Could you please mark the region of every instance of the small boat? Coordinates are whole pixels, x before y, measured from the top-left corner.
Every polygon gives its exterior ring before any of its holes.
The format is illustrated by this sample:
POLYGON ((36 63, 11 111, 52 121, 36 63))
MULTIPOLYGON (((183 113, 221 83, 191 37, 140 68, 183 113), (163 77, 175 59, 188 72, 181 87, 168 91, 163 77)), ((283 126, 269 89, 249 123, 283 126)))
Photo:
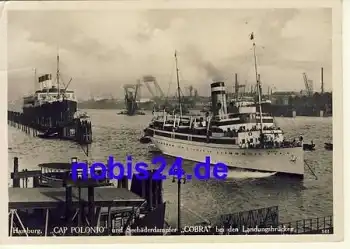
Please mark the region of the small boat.
POLYGON ((325 143, 324 149, 325 148, 327 150, 333 150, 333 143, 325 143))
POLYGON ((147 144, 151 142, 151 141, 150 137, 146 136, 144 136, 140 138, 140 143, 145 144, 147 144))
POLYGON ((47 129, 44 133, 38 134, 39 139, 40 138, 51 139, 59 137, 58 129, 56 128, 51 128, 47 129))
POLYGON ((314 151, 315 149, 315 143, 314 145, 313 141, 311 141, 311 144, 303 144, 303 150, 306 151, 314 151))
POLYGON ((119 115, 126 115, 130 116, 139 115, 145 115, 145 112, 139 111, 135 111, 134 115, 130 115, 130 114, 127 110, 123 110, 118 113, 116 114, 119 115))
POLYGON ((38 134, 38 137, 41 138, 49 139, 53 139, 58 137, 58 132, 48 133, 46 132, 42 134, 38 134))

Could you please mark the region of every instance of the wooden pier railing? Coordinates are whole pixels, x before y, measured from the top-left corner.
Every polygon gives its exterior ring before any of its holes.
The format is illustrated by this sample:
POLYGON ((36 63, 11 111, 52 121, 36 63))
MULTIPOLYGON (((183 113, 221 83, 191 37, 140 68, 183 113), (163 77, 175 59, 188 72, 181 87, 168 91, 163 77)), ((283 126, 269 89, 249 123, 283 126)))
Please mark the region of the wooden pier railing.
POLYGON ((47 133, 49 137, 51 131, 53 133, 58 132, 57 138, 60 139, 72 140, 81 144, 88 144, 92 143, 92 126, 90 121, 79 119, 74 119, 73 121, 64 123, 60 122, 57 126, 53 126, 50 118, 44 122, 41 120, 34 121, 21 113, 20 112, 8 111, 8 124, 13 127, 15 127, 30 135, 36 136, 45 137, 43 134, 47 133), (40 135, 39 133, 44 133, 40 135))

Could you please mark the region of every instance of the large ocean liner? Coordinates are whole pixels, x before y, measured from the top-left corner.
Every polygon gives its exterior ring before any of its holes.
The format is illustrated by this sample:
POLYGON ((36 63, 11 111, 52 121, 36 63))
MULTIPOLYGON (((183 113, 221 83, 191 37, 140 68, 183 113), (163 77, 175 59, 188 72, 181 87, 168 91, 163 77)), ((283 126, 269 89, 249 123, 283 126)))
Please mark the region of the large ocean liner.
MULTIPOLYGON (((304 163, 303 138, 301 137, 292 141, 287 141, 282 130, 276 126, 272 116, 262 112, 261 85, 257 71, 254 36, 251 33, 251 39, 253 43, 257 89, 257 103, 253 104, 245 103, 237 106, 238 111, 233 113, 229 113, 227 104, 225 86, 224 82, 215 82, 211 83, 212 114, 207 113, 204 117, 194 117, 179 115, 180 116, 166 114, 154 117, 152 121, 144 131, 147 138, 164 154, 172 156, 179 156, 185 159, 197 162, 203 161, 206 156, 210 156, 212 165, 221 162, 231 167, 264 172, 274 172, 294 175, 302 178, 304 175, 304 163)), ((176 69, 178 72, 176 52, 175 52, 176 69)), ((181 108, 180 94, 179 95, 179 104, 181 108)), ((180 92, 179 79, 178 81, 178 88, 180 92)))
POLYGON ((35 79, 36 90, 34 94, 24 97, 23 102, 23 114, 33 123, 38 124, 42 127, 50 128, 59 126, 62 124, 71 122, 74 118, 74 116, 77 111, 77 103, 74 91, 69 90, 67 89, 71 81, 65 86, 60 78, 59 61, 59 55, 57 55, 57 68, 55 84, 52 83, 52 74, 45 74, 35 79))

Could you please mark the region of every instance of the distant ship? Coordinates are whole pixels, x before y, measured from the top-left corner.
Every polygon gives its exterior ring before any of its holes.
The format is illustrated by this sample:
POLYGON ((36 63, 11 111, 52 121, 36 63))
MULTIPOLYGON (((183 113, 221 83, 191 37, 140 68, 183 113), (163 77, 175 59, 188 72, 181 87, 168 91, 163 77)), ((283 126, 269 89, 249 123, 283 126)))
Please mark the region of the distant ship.
POLYGON ((71 81, 70 80, 66 86, 60 81, 59 60, 59 55, 57 55, 57 68, 55 84, 52 83, 52 74, 45 74, 37 78, 35 72, 35 77, 36 87, 39 83, 40 89, 36 90, 34 94, 23 98, 23 113, 27 119, 31 121, 31 123, 43 128, 49 128, 58 127, 64 124, 70 123, 74 120, 74 116, 77 111, 77 102, 74 91, 67 89, 71 81))
MULTIPOLYGON (((212 165, 221 162, 231 167, 263 172, 280 173, 297 176, 303 178, 304 176, 304 162, 303 139, 301 136, 298 141, 287 141, 284 136, 283 131, 275 124, 272 116, 262 111, 261 84, 257 72, 256 63, 255 63, 257 87, 258 103, 237 103, 237 112, 231 113, 228 112, 225 87, 224 82, 212 82, 211 87, 212 113, 208 113, 203 117, 188 117, 181 115, 166 115, 155 117, 145 130, 144 141, 150 141, 164 154, 197 162, 203 161, 206 156, 210 156, 212 165)), ((254 53, 255 59, 255 43, 253 43, 254 53)), ((178 90, 180 88, 178 79, 178 90)))

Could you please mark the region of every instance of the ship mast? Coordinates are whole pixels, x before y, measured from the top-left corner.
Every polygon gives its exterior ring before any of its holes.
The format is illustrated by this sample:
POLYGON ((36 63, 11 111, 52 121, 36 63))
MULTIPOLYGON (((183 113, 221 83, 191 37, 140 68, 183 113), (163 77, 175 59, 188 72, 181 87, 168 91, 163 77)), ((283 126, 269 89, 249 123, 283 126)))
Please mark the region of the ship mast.
POLYGON ((254 38, 254 33, 251 33, 250 38, 253 42, 253 49, 254 57, 255 73, 257 86, 258 98, 258 102, 260 117, 260 130, 262 135, 263 127, 262 113, 261 98, 262 98, 261 93, 261 86, 260 79, 257 68, 257 63, 256 50, 256 46, 254 38))
POLYGON ((57 50, 57 67, 56 76, 57 82, 58 96, 57 96, 59 100, 60 96, 60 82, 59 75, 60 77, 59 64, 59 53, 57 50))
POLYGON ((37 84, 38 86, 37 81, 37 69, 35 68, 33 68, 34 72, 34 91, 37 91, 37 84))
POLYGON ((178 94, 179 107, 180 113, 180 120, 181 122, 182 112, 181 97, 180 92, 181 92, 179 80, 179 71, 178 67, 177 54, 175 49, 175 60, 176 70, 177 82, 178 90, 177 88, 178 94))

